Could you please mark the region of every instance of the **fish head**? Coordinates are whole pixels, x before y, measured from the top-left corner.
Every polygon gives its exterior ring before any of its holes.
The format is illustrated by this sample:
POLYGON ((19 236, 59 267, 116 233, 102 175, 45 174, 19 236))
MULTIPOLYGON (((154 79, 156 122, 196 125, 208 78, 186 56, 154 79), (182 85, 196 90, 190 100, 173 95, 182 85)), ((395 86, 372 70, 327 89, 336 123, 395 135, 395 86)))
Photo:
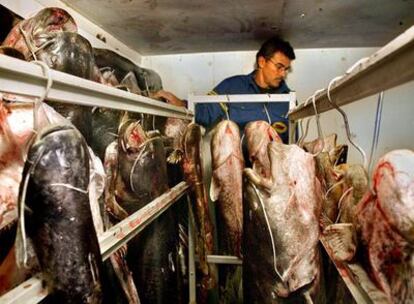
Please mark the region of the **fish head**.
MULTIPOLYGON (((117 78, 114 73, 114 71, 112 68, 106 67, 105 68, 99 69, 100 76, 101 78, 98 82, 102 83, 109 86, 114 87, 118 86, 120 84, 117 78)), ((97 65, 96 68, 98 68, 97 65)))
POLYGON ((269 143, 274 141, 281 142, 282 141, 275 129, 268 123, 264 121, 254 121, 248 123, 245 128, 245 133, 247 144, 248 151, 250 160, 255 170, 259 170, 267 178, 270 174, 270 167, 269 158, 267 152, 267 147, 269 143))
POLYGON ((227 160, 229 156, 233 155, 238 158, 243 159, 241 154, 240 143, 240 133, 237 124, 229 120, 224 120, 219 123, 215 128, 213 134, 211 142, 211 148, 213 163, 218 167, 227 160))
POLYGON ((375 168, 373 176, 373 187, 376 194, 379 207, 386 217, 388 222, 407 240, 412 243, 414 242, 414 151, 402 149, 392 151, 384 155, 378 162, 375 168))
POLYGON ((46 63, 50 68, 83 78, 90 80, 93 80, 94 66, 94 59, 90 42, 76 33, 66 32, 56 32, 41 35, 37 38, 45 46, 36 52, 38 59, 46 63))
POLYGON ((57 32, 63 32, 61 31, 70 32, 77 32, 77 26, 73 18, 69 13, 64 10, 60 8, 54 7, 50 7, 42 10, 37 13, 34 17, 30 18, 31 19, 30 23, 32 24, 33 28, 31 32, 34 36, 44 33, 57 32))
POLYGON ((138 82, 133 71, 131 71, 127 73, 121 81, 119 85, 122 87, 123 87, 129 92, 140 95, 142 93, 141 90, 138 85, 138 82))
POLYGON ((125 151, 129 153, 137 153, 143 143, 147 141, 148 138, 139 121, 134 121, 136 122, 129 121, 126 125, 122 135, 120 138, 122 141, 122 145, 120 146, 124 147, 125 151))

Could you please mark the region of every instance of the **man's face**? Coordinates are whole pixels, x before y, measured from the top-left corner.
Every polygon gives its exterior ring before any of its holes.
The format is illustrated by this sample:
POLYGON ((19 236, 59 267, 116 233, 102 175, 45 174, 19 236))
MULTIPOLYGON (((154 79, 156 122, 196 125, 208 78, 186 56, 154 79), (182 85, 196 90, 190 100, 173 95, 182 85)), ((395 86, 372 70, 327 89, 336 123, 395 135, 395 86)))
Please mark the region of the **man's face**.
POLYGON ((280 52, 275 52, 271 58, 267 59, 263 57, 259 57, 258 63, 262 74, 264 83, 266 86, 266 88, 275 88, 279 87, 280 83, 286 76, 290 68, 291 60, 287 56, 280 52))

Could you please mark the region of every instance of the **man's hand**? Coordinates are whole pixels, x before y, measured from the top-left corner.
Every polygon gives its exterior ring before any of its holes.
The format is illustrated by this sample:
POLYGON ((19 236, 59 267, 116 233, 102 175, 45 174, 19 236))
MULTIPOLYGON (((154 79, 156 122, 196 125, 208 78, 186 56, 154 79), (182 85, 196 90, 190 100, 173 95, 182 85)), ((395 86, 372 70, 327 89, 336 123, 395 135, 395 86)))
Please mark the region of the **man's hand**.
POLYGON ((186 107, 186 102, 180 99, 170 92, 162 90, 157 91, 152 97, 155 98, 161 98, 165 99, 168 104, 171 104, 177 106, 186 107))

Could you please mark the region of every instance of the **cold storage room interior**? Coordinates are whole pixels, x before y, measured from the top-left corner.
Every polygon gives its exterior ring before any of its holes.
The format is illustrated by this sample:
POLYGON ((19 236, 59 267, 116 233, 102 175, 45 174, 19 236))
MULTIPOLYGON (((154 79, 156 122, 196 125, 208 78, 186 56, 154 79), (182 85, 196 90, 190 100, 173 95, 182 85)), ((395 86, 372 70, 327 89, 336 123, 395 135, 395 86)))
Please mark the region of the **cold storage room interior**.
MULTIPOLYGON (((0 0, 0 148, 0 303, 409 303, 414 301, 413 240, 414 168, 413 117, 414 39, 414 1, 205 1, 71 1, 41 0, 19 1, 0 0), (296 56, 284 73, 290 92, 265 91, 254 93, 212 91, 222 80, 235 75, 247 75, 255 70, 256 55, 262 43, 275 35, 289 41, 296 56), (212 109, 220 104, 220 119, 206 126, 197 114, 203 106, 212 109), (246 126, 238 121, 246 109, 263 105, 263 119, 253 113, 246 126), (284 110, 276 120, 271 109, 280 105, 284 110)), ((262 59, 268 65, 274 64, 272 57, 262 59)))

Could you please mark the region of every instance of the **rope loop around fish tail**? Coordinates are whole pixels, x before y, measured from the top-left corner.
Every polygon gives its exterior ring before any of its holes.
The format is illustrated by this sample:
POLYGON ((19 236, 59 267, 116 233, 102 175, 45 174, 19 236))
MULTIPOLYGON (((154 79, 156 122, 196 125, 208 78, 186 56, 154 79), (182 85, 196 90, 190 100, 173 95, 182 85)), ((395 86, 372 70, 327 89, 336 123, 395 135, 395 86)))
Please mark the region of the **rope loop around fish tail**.
POLYGON ((266 104, 263 104, 264 110, 267 117, 268 122, 271 126, 272 123, 270 115, 266 106, 266 104))
POLYGON ((282 283, 284 284, 283 276, 280 274, 277 268, 277 260, 275 244, 273 235, 271 229, 266 210, 262 199, 255 184, 251 182, 249 182, 253 188, 256 195, 261 205, 269 233, 271 241, 273 257, 274 270, 276 274, 279 278, 282 283))
MULTIPOLYGON (((222 108, 224 111, 226 116, 226 120, 230 120, 229 109, 229 107, 222 107, 222 108)), ((227 102, 229 105, 231 101, 230 102, 230 98, 227 94, 226 96, 227 102)))
POLYGON ((335 183, 330 187, 329 187, 324 196, 325 199, 327 199, 330 192, 336 187, 344 183, 345 182, 344 179, 341 179, 341 180, 335 183))
POLYGON ((18 27, 20 32, 22 35, 26 45, 28 48, 34 60, 37 60, 35 47, 32 42, 31 36, 29 36, 23 28, 22 23, 20 23, 18 27))
POLYGON ((143 154, 148 146, 149 143, 159 138, 155 137, 154 137, 149 139, 148 139, 144 142, 138 147, 139 149, 142 148, 142 149, 139 153, 134 161, 133 165, 130 172, 129 180, 130 186, 132 191, 135 192, 135 188, 133 184, 133 173, 138 162, 141 158, 143 154))
POLYGON ((342 203, 345 198, 345 197, 355 188, 351 187, 345 191, 340 198, 338 202, 338 213, 337 217, 335 221, 335 224, 338 223, 339 220, 342 213, 343 205, 342 203))
POLYGON ((18 266, 22 266, 27 268, 27 262, 28 258, 27 249, 27 239, 25 221, 25 204, 28 185, 31 176, 44 153, 44 149, 45 148, 41 147, 39 153, 34 162, 30 162, 30 166, 24 178, 23 183, 22 192, 18 203, 19 209, 18 207, 19 212, 18 221, 18 227, 16 239, 16 262, 18 266))
POLYGON ((36 100, 34 104, 33 117, 33 127, 36 133, 39 131, 39 125, 38 114, 40 107, 43 102, 47 97, 49 93, 53 83, 53 79, 51 75, 51 70, 47 64, 41 61, 32 61, 34 64, 39 65, 42 69, 43 73, 47 78, 47 82, 45 90, 41 96, 36 100))
POLYGON ((48 185, 55 187, 56 186, 64 187, 68 189, 76 191, 84 194, 88 194, 88 189, 85 190, 74 186, 69 184, 61 183, 52 183, 48 185))

